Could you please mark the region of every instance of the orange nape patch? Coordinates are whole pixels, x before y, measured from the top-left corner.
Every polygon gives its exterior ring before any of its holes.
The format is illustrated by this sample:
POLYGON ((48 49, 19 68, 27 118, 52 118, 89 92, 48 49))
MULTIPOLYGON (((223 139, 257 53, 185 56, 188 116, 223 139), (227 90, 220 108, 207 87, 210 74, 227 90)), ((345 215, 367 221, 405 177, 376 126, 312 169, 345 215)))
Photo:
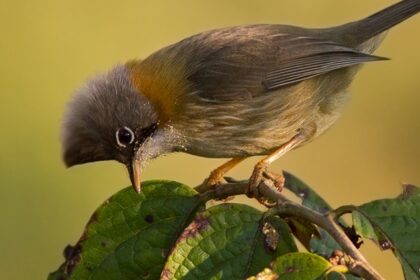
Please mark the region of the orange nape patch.
POLYGON ((175 66, 164 63, 157 65, 159 62, 153 59, 148 59, 143 61, 137 60, 133 60, 126 63, 126 67, 128 67, 131 73, 132 82, 141 95, 142 94, 146 96, 155 107, 159 115, 160 121, 165 122, 175 119, 182 104, 181 99, 187 92, 188 85, 183 71, 180 66, 175 66))

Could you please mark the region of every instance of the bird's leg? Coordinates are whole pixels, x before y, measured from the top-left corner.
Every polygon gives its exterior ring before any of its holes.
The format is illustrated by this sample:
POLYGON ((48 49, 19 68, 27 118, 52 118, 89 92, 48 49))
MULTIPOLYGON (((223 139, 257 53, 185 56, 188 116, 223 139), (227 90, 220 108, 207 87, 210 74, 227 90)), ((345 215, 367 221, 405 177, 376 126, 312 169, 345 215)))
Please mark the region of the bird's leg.
POLYGON ((205 180, 203 184, 207 186, 214 186, 222 182, 223 182, 223 178, 226 173, 234 167, 245 159, 246 158, 232 158, 232 159, 228 161, 211 172, 209 177, 205 180))
POLYGON ((273 173, 267 172, 267 167, 286 153, 304 141, 304 135, 301 131, 293 137, 290 141, 283 145, 278 149, 271 154, 264 158, 255 165, 253 172, 249 180, 248 191, 248 196, 251 197, 258 196, 257 189, 258 191, 258 186, 262 180, 264 175, 270 179, 274 178, 276 183, 276 187, 281 189, 285 179, 280 179, 281 175, 274 175, 273 173), (277 184, 281 184, 281 186, 277 186, 277 184))

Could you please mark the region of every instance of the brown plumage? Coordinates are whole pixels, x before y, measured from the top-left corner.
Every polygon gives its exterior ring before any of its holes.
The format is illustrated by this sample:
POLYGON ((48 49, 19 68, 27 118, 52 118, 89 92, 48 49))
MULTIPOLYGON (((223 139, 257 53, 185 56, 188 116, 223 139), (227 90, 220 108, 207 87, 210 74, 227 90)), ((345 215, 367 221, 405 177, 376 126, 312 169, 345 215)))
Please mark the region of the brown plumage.
POLYGON ((213 172, 207 183, 213 184, 218 182, 226 171, 246 157, 257 155, 269 155, 258 163, 251 178, 251 192, 261 179, 262 173, 269 164, 287 151, 309 142, 333 124, 338 117, 346 98, 346 91, 362 63, 385 59, 371 55, 382 41, 386 30, 415 14, 420 10, 420 0, 404 0, 365 19, 336 27, 323 29, 311 29, 282 25, 249 25, 212 30, 195 35, 158 51, 142 61, 134 60, 116 67, 107 74, 92 81, 76 95, 67 114, 63 131, 64 160, 68 166, 91 161, 114 159, 127 165, 134 186, 139 192, 141 168, 148 159, 167 153, 179 151, 206 157, 232 157, 236 159, 213 172))

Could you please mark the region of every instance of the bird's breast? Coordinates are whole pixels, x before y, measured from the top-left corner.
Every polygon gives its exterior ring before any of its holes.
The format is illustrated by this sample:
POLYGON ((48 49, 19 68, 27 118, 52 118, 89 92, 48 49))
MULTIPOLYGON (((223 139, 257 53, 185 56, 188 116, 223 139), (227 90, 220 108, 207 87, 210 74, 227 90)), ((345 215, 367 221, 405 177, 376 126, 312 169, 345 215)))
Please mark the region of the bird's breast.
POLYGON ((177 129, 183 132, 186 139, 186 148, 188 153, 206 157, 213 157, 217 158, 262 155, 268 154, 288 141, 296 135, 298 131, 303 129, 308 131, 308 142, 318 135, 332 124, 336 120, 345 96, 344 91, 338 91, 327 98, 320 92, 321 87, 316 79, 306 81, 297 85, 270 92, 263 96, 234 102, 219 102, 211 100, 196 99, 186 105, 182 118, 176 122, 177 129))

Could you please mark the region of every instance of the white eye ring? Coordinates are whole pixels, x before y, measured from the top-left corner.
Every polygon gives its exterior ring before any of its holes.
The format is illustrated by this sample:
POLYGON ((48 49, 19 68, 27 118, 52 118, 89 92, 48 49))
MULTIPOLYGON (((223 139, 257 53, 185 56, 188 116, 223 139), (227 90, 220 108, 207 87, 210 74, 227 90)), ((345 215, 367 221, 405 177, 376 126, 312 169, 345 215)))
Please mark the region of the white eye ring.
POLYGON ((115 135, 117 143, 119 146, 124 148, 133 143, 134 141, 134 133, 129 127, 125 126, 123 127, 122 127, 117 130, 115 135))

